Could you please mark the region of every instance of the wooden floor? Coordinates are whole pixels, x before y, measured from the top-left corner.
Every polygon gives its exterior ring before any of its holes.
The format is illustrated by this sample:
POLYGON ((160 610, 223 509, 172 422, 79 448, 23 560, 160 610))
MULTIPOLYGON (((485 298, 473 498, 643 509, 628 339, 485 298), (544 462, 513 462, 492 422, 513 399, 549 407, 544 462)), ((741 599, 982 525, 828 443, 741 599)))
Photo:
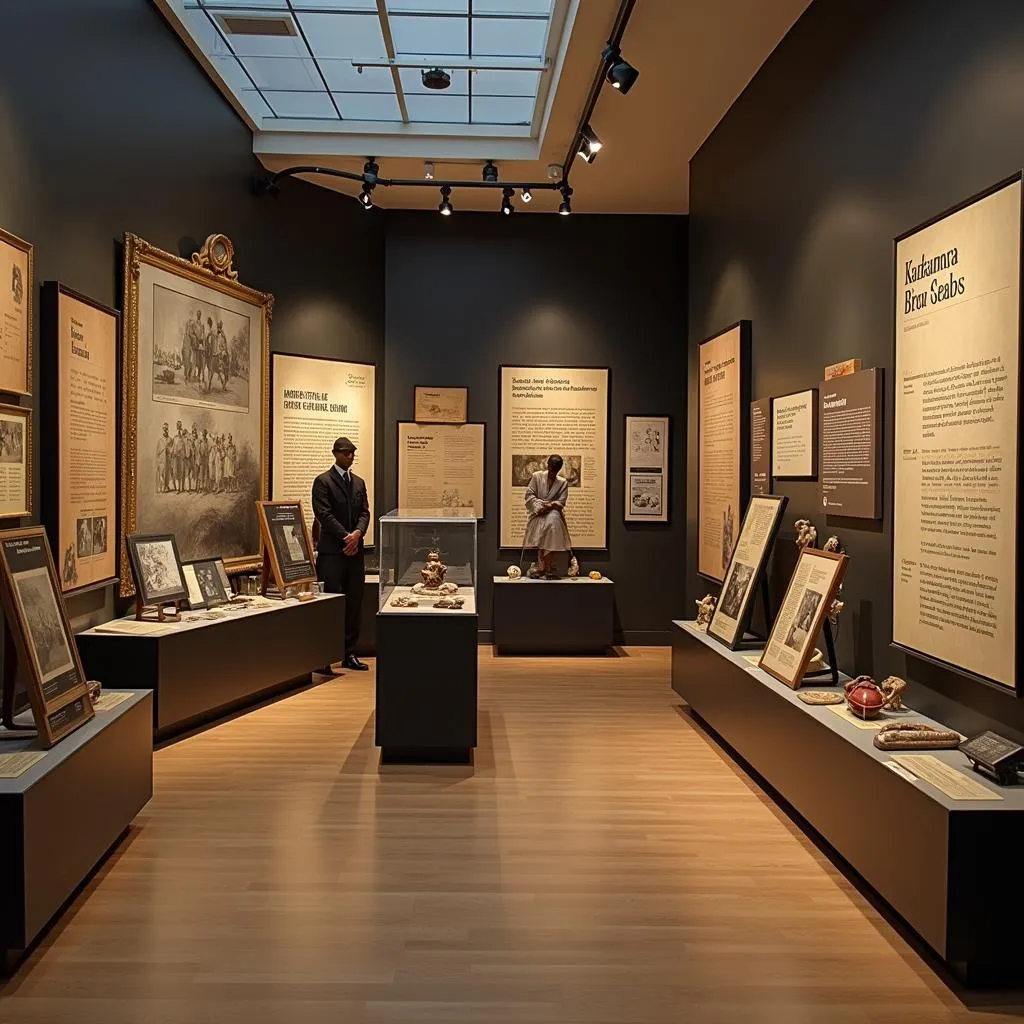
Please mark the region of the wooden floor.
MULTIPOLYGON (((1008 996, 974 1004, 945 985, 868 903, 680 711, 670 687, 667 649, 632 649, 626 657, 598 659, 496 659, 481 653, 481 742, 475 769, 379 768, 372 736, 373 674, 348 674, 157 752, 155 796, 132 832, 0 996, 0 1021, 90 1024, 353 1024, 493 1022, 623 1024, 753 1022, 848 1024, 1006 1021, 1024 1013, 1008 996)), ((893 850, 894 870, 912 871, 893 850)))

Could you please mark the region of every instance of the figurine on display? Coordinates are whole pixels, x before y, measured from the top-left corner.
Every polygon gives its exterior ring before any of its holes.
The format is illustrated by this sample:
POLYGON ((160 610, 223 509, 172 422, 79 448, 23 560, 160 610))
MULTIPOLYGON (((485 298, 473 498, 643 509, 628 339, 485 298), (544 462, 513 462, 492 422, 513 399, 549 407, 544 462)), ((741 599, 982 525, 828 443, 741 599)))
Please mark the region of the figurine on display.
POLYGON ((528 575, 532 578, 554 579, 558 577, 554 569, 554 557, 556 553, 571 551, 570 539, 564 516, 564 509, 568 495, 568 481, 558 474, 564 464, 561 455, 554 454, 547 459, 547 470, 540 470, 532 474, 526 493, 525 501, 529 517, 527 521, 524 539, 524 548, 536 548, 538 553, 536 566, 531 565, 528 575))
POLYGON ((716 599, 712 594, 708 594, 703 598, 696 601, 697 610, 696 627, 706 631, 709 625, 716 606, 716 599))
MULTIPOLYGON (((835 596, 830 605, 827 617, 833 629, 838 629, 839 617, 845 607, 845 603, 842 599, 843 584, 841 582, 835 596)), ((845 550, 837 535, 831 535, 824 544, 822 550, 829 553, 844 554, 845 550)))
POLYGON ((907 685, 901 678, 893 676, 887 677, 879 687, 870 676, 862 675, 844 685, 847 704, 852 714, 861 719, 869 719, 877 717, 884 709, 895 711, 905 710, 901 696, 907 685))
POLYGON ((814 548, 817 541, 817 529, 809 519, 797 519, 794 524, 797 531, 797 534, 795 542, 798 548, 802 549, 807 548, 814 548))
POLYGON ((458 585, 445 580, 447 567, 443 561, 439 550, 433 548, 428 552, 425 565, 420 571, 421 582, 413 585, 411 589, 413 594, 431 597, 437 597, 450 596, 458 591, 458 585))

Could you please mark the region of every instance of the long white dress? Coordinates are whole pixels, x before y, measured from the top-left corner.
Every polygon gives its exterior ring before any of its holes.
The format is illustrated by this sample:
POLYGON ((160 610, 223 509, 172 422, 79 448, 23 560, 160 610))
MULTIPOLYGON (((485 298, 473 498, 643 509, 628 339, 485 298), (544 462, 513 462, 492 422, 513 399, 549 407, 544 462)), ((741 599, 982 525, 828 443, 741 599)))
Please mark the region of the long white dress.
POLYGON ((531 548, 535 547, 544 551, 567 551, 572 547, 562 511, 568 496, 568 482, 560 475, 550 484, 547 470, 542 470, 532 474, 526 493, 525 503, 529 514, 524 541, 524 547, 531 548), (558 506, 545 514, 539 510, 543 502, 553 502, 558 506))

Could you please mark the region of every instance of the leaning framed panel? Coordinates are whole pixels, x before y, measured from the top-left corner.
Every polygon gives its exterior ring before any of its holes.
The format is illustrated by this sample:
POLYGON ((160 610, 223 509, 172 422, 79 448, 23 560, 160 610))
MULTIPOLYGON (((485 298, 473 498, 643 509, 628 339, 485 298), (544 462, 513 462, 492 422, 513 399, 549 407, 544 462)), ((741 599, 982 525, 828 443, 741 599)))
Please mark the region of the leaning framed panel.
POLYGON ((232 265, 234 248, 224 235, 211 235, 190 261, 161 250, 130 233, 124 242, 124 334, 122 384, 122 463, 120 535, 122 597, 133 593, 124 538, 133 533, 174 533, 185 559, 224 557, 230 571, 245 571, 260 567, 260 534, 255 502, 267 498, 269 474, 269 325, 274 297, 240 284, 232 265))
POLYGON ((484 423, 440 424, 399 421, 397 428, 397 467, 398 507, 402 509, 436 509, 455 515, 464 515, 471 509, 477 519, 484 519, 485 427, 484 423))
POLYGON ((708 625, 708 634, 732 650, 736 649, 742 641, 749 621, 757 588, 767 570, 767 565, 789 498, 783 495, 754 495, 750 499, 724 580, 721 594, 708 625))
POLYGON ((1022 182, 1019 173, 895 239, 893 529, 892 644, 958 673, 1021 695, 1024 691, 1019 603, 1021 429, 1020 384, 1021 251, 1022 182))
POLYGON ((847 555, 806 547, 801 550, 780 609, 776 617, 758 665, 775 678, 794 689, 800 686, 827 614, 840 586, 847 564, 847 555))
POLYGON ((43 519, 58 563, 62 592, 67 593, 117 581, 116 527, 118 513, 117 494, 120 313, 51 280, 42 286, 41 319, 43 392, 49 397, 41 409, 44 443, 42 447, 43 519))
POLYGON ((315 583, 317 579, 312 541, 308 525, 300 502, 279 502, 261 501, 258 505, 261 532, 272 577, 282 597, 287 588, 306 583, 315 583))
POLYGON ((0 392, 29 396, 32 390, 33 313, 35 292, 34 279, 34 250, 31 244, 0 228, 0 392))
POLYGON ((184 563, 183 568, 189 589, 190 607, 194 593, 192 579, 194 578, 198 593, 202 600, 201 607, 212 609, 229 603, 231 599, 230 585, 226 586, 220 573, 219 564, 223 564, 220 559, 202 559, 184 563))
MULTIPOLYGON (((92 718, 94 713, 76 643, 67 616, 45 532, 41 526, 0 532, 0 591, 6 620, 15 649, 40 739, 47 748, 92 718)), ((14 683, 5 679, 5 706, 14 695, 6 690, 14 683)))
POLYGON ((627 415, 625 419, 624 460, 624 522, 668 523, 669 517, 670 416, 657 416, 627 415))
POLYGON ((524 366, 501 366, 499 370, 500 417, 499 450, 499 547, 522 548, 527 520, 525 497, 533 474, 545 469, 549 455, 558 454, 564 459, 561 474, 570 485, 564 513, 573 549, 607 550, 610 372, 607 367, 524 366))
POLYGON ((468 421, 468 387, 436 387, 414 386, 414 421, 418 423, 463 424, 468 421))
POLYGON ((721 583, 729 564, 736 536, 736 524, 749 496, 749 429, 751 321, 743 320, 704 340, 698 347, 697 467, 698 573, 707 579, 721 583))
MULTIPOLYGON (((365 481, 369 506, 373 509, 375 473, 376 365, 318 357, 274 353, 271 358, 272 426, 271 451, 271 498, 276 501, 301 501, 308 525, 312 526, 311 490, 314 479, 333 463, 333 442, 340 436, 348 437, 357 448, 353 471, 365 481)), ((375 525, 372 516, 364 540, 364 547, 373 547, 375 525)))
POLYGON ((31 516, 33 509, 32 480, 33 454, 32 429, 32 410, 25 407, 0 404, 0 519, 31 516))
POLYGON ((161 606, 189 600, 188 587, 183 573, 180 555, 175 536, 171 534, 148 535, 134 534, 126 537, 126 545, 135 593, 144 606, 161 606))

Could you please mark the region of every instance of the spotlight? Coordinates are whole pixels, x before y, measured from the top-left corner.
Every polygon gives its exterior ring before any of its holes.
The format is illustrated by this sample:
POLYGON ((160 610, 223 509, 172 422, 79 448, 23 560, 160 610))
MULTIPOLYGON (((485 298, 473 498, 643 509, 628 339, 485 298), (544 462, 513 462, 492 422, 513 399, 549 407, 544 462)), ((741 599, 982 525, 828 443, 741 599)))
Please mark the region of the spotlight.
POLYGON ((424 163, 424 178, 428 180, 433 180, 435 175, 435 168, 434 163, 429 161, 424 163))
POLYGON ((566 216, 571 215, 571 196, 574 190, 566 184, 561 186, 562 200, 558 210, 559 215, 566 216))
POLYGON ((492 161, 488 160, 483 169, 482 174, 482 181, 496 183, 498 180, 498 168, 492 161))
POLYGON ((504 215, 510 215, 516 211, 511 201, 512 197, 514 193, 512 187, 506 186, 503 190, 503 197, 501 207, 501 213, 504 215))
POLYGON ((365 184, 359 196, 359 200, 364 209, 369 210, 373 208, 373 203, 371 193, 371 186, 365 184))
POLYGON ((582 157, 588 164, 593 163, 599 151, 603 148, 603 144, 588 123, 581 131, 578 155, 582 157))
POLYGON ((522 189, 522 200, 525 204, 531 202, 533 197, 531 191, 527 188, 522 189))
POLYGON ((603 57, 607 65, 606 77, 611 86, 624 94, 630 90, 639 76, 639 72, 628 62, 622 58, 618 48, 610 45, 603 52, 603 57))
POLYGON ((440 68, 435 68, 421 71, 421 80, 424 87, 433 90, 444 90, 449 88, 451 84, 451 77, 447 72, 440 68))
POLYGON ((453 211, 453 207, 449 199, 451 192, 451 187, 447 185, 443 185, 440 190, 442 200, 438 208, 442 216, 450 216, 453 211))

